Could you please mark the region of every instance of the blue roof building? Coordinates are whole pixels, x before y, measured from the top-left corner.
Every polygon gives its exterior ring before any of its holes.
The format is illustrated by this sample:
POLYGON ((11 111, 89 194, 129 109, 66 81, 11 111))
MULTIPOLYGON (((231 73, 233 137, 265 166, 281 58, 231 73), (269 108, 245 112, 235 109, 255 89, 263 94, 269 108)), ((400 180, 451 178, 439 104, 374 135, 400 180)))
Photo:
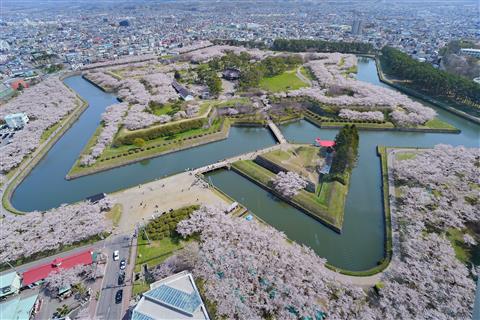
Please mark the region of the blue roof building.
POLYGON ((27 297, 17 297, 14 299, 9 300, 0 304, 0 319, 17 320, 29 320, 37 300, 38 294, 27 297))
POLYGON ((11 294, 16 294, 19 292, 21 285, 21 277, 17 274, 18 273, 14 271, 1 275, 0 276, 0 298, 2 298, 11 294))
POLYGON ((132 315, 132 320, 157 320, 190 319, 209 320, 208 314, 196 287, 195 283, 191 274, 184 271, 151 284, 151 289, 144 294, 134 309, 132 315))

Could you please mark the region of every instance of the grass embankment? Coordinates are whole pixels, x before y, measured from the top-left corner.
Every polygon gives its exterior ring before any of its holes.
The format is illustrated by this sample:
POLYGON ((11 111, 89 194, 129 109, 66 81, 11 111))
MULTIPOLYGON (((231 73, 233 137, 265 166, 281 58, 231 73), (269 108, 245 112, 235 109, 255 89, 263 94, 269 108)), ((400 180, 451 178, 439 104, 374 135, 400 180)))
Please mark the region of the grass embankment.
POLYGON ((305 111, 305 119, 322 128, 340 128, 346 125, 353 124, 359 129, 369 130, 385 130, 408 131, 435 132, 458 133, 461 131, 453 126, 437 118, 430 120, 422 126, 402 127, 398 127, 393 123, 389 121, 352 121, 342 120, 338 117, 334 118, 319 115, 309 110, 305 111))
POLYGON ((93 165, 85 167, 80 165, 80 160, 84 154, 87 154, 92 146, 96 143, 97 138, 100 133, 101 125, 89 141, 81 154, 68 173, 67 177, 73 178, 94 173, 100 171, 105 170, 169 153, 182 150, 220 140, 225 139, 228 135, 230 124, 228 119, 216 119, 210 128, 204 129, 202 128, 190 130, 176 134, 172 136, 162 137, 146 141, 144 146, 140 147, 133 145, 123 145, 119 147, 115 147, 111 146, 105 149, 104 151, 93 165))
POLYGON ((450 124, 443 121, 438 118, 434 118, 425 123, 425 125, 423 126, 419 126, 420 128, 435 129, 457 130, 459 130, 457 128, 450 124))
POLYGON ((62 125, 63 120, 61 120, 47 129, 43 132, 40 139, 40 143, 42 143, 48 139, 52 133, 62 125))
POLYGON ((292 69, 294 70, 289 70, 279 75, 271 77, 265 77, 259 82, 259 87, 265 90, 272 92, 281 92, 289 90, 296 90, 309 85, 297 77, 296 73, 296 69, 292 69))
POLYGON ((274 173, 250 160, 243 160, 232 163, 232 168, 239 173, 243 175, 259 185, 320 221, 334 230, 340 232, 342 227, 343 221, 344 206, 346 197, 348 190, 348 186, 345 186, 338 182, 323 182, 321 188, 325 190, 318 196, 314 193, 309 192, 302 190, 291 199, 286 199, 275 191, 271 186, 271 180, 275 177, 274 173))

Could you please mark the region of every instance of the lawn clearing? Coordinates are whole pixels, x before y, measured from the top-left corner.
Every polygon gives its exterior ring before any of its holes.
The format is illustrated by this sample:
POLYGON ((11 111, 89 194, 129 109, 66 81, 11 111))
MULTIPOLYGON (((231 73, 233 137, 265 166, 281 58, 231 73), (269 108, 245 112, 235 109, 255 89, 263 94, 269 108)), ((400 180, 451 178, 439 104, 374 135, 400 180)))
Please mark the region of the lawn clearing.
POLYGON ((408 160, 412 159, 416 157, 416 154, 412 152, 397 152, 395 155, 395 159, 399 161, 404 160, 408 160))
POLYGON ((320 156, 320 148, 310 145, 297 145, 287 150, 276 150, 260 155, 269 161, 276 163, 287 170, 296 172, 310 181, 315 184, 317 184, 319 180, 319 175, 317 172, 316 168, 324 166, 324 158, 320 156))
POLYGON ((457 128, 450 124, 439 119, 439 118, 435 118, 426 122, 424 126, 421 127, 424 127, 432 129, 439 129, 456 130, 457 128))
POLYGON ((279 75, 272 77, 266 77, 261 80, 259 86, 263 89, 272 92, 281 92, 291 90, 296 90, 309 85, 300 79, 296 76, 296 69, 287 71, 279 75))
POLYGON ((114 226, 118 226, 119 220, 120 220, 123 208, 121 204, 115 204, 110 211, 108 211, 105 215, 106 218, 112 221, 112 222, 114 226))
POLYGON ((148 240, 144 240, 140 234, 138 241, 138 245, 137 256, 135 267, 135 272, 141 272, 141 266, 146 263, 149 268, 153 267, 160 264, 173 254, 176 251, 183 248, 188 242, 178 238, 166 237, 160 240, 152 240, 149 244, 148 240))

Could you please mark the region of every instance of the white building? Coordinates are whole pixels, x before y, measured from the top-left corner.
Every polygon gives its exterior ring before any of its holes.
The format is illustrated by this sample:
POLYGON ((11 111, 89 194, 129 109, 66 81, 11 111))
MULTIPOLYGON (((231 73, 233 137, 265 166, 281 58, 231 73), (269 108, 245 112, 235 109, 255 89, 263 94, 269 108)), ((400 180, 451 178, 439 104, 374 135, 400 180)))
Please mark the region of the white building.
POLYGON ((461 48, 461 53, 465 55, 469 55, 475 57, 480 58, 480 49, 466 48, 461 48))
POLYGON ((29 120, 28 116, 24 113, 15 113, 17 114, 12 114, 5 116, 5 120, 9 128, 14 129, 22 128, 27 124, 29 120))
POLYGON ((132 320, 179 320, 183 319, 200 320, 209 320, 209 317, 191 274, 185 271, 181 272, 151 284, 149 291, 145 292, 140 300, 135 307, 132 314, 132 320))

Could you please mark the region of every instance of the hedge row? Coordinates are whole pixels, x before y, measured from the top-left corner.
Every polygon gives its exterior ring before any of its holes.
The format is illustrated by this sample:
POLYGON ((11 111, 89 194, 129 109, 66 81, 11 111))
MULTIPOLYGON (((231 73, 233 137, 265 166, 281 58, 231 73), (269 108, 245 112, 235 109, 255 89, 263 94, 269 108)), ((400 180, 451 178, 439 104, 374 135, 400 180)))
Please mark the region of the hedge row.
POLYGON ((220 128, 214 132, 204 133, 179 139, 177 139, 167 142, 150 146, 146 147, 131 149, 127 151, 110 157, 100 158, 99 160, 100 162, 107 161, 114 159, 119 158, 133 154, 142 152, 153 149, 162 147, 173 144, 177 142, 181 142, 185 141, 199 138, 213 134, 220 133, 223 127, 223 123, 222 123, 220 128))
MULTIPOLYGON (((154 219, 146 226, 145 230, 150 240, 160 240, 164 238, 164 237, 177 236, 176 229, 178 223, 183 220, 189 218, 194 211, 199 209, 199 205, 195 205, 186 207, 168 212, 164 212, 161 216, 154 219)), ((143 232, 142 236, 145 241, 147 237, 143 232)))
POLYGON ((159 126, 155 126, 148 128, 135 131, 127 134, 121 135, 115 139, 114 146, 127 145, 135 144, 134 143, 135 138, 140 138, 146 141, 155 139, 159 137, 168 136, 174 135, 179 133, 194 129, 198 129, 204 126, 207 121, 206 117, 201 119, 193 119, 188 121, 176 122, 159 126))

